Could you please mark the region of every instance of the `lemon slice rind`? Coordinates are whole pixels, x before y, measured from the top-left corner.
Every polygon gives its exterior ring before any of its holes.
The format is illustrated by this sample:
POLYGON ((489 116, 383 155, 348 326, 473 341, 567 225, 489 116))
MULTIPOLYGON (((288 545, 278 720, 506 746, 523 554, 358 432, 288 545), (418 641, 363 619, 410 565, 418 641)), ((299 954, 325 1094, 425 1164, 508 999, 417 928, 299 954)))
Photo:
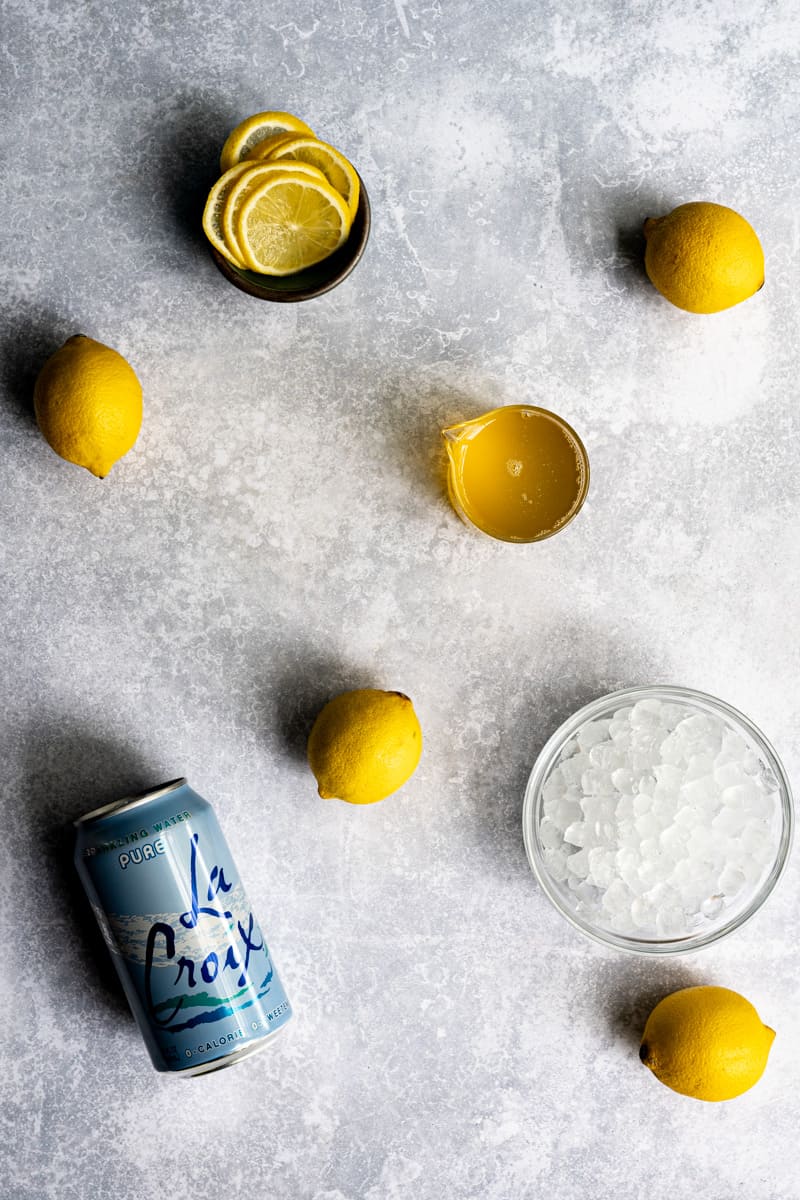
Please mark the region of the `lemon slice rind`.
POLYGON ((224 143, 220 158, 220 168, 224 172, 251 153, 260 142, 277 135, 289 133, 314 136, 307 124, 291 113, 276 111, 268 111, 252 115, 234 128, 224 143))
POLYGON ((230 245, 226 242, 222 223, 225 204, 230 191, 237 181, 253 166, 249 163, 239 163, 224 173, 216 182, 210 190, 203 213, 202 224, 206 236, 214 248, 220 253, 234 266, 243 269, 245 264, 236 247, 230 245))

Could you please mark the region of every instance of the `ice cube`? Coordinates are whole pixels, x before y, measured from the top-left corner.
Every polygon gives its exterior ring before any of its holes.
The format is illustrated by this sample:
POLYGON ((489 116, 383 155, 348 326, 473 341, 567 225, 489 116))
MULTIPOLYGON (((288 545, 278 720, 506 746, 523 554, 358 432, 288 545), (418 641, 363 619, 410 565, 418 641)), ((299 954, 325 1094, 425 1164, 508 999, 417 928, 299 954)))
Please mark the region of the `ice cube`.
POLYGON ((597 891, 592 885, 585 881, 582 882, 574 878, 568 883, 578 903, 578 909, 588 909, 593 912, 596 906, 597 898, 597 891))
POLYGON ((548 872, 553 879, 557 882, 562 883, 566 881, 568 877, 566 865, 567 857, 561 850, 544 850, 544 861, 548 872))
POLYGON ((581 800, 581 809, 587 822, 592 822, 613 819, 615 804, 613 796, 606 796, 584 795, 581 800))
POLYGON ((633 896, 629 889, 621 879, 615 878, 603 894, 602 906, 608 913, 617 914, 627 909, 629 911, 633 896))
POLYGON ((696 809, 693 806, 685 805, 678 810, 675 819, 675 823, 685 829, 690 830, 701 823, 701 819, 696 809))
POLYGON ((722 726, 720 722, 708 714, 702 713, 697 713, 685 718, 676 726, 675 733, 681 744, 686 761, 692 756, 698 754, 707 754, 714 755, 718 754, 722 743, 722 726))
POLYGON ((652 797, 645 794, 636 793, 633 798, 633 810, 635 818, 641 816, 651 811, 652 807, 652 797))
POLYGON ((684 783, 679 791, 682 801, 689 806, 699 812, 711 812, 718 806, 719 798, 719 792, 713 776, 709 775, 701 777, 696 777, 684 783))
POLYGON ((747 821, 747 816, 743 810, 724 806, 714 817, 711 823, 711 828, 715 834, 727 837, 733 837, 740 833, 747 821))
POLYGON ((711 920, 715 919, 723 912, 724 906, 724 897, 718 894, 714 894, 703 901, 701 907, 702 915, 711 920))
POLYGON ((670 794, 664 795, 660 793, 658 795, 654 795, 651 802, 650 811, 658 820, 662 826, 672 823, 678 808, 678 800, 677 796, 670 794))
POLYGON ((653 836, 642 840, 639 847, 639 852, 643 861, 656 859, 661 857, 662 853, 658 836, 653 836))
POLYGON ((691 829, 687 845, 687 852, 691 857, 702 860, 712 855, 717 843, 717 836, 713 833, 713 822, 711 827, 704 825, 697 825, 691 829))
POLYGON ((692 754, 688 761, 685 773, 685 780, 688 781, 701 778, 707 775, 713 775, 714 767, 714 760, 712 756, 708 754, 692 754))
POLYGON ((575 821, 568 826, 564 833, 564 841, 577 847, 583 847, 586 839, 586 828, 583 822, 579 821, 575 821))
POLYGON ((657 785, 655 776, 646 769, 640 773, 637 783, 637 790, 639 794, 649 795, 652 797, 655 791, 657 785))
POLYGON ((741 763, 750 749, 746 741, 734 731, 727 729, 722 735, 721 744, 717 761, 720 765, 725 762, 732 762, 741 763))
POLYGON ((739 893, 746 882, 746 878, 745 874, 742 870, 729 862, 725 867, 719 878, 719 888, 725 896, 734 897, 739 893))
POLYGON ((637 896, 631 903, 631 915, 634 925, 639 929, 653 929, 655 926, 656 912, 652 905, 641 896, 637 896))
POLYGON ((562 844, 563 840, 561 832, 552 821, 544 818, 539 827, 539 840, 543 848, 548 849, 558 849, 562 844))
POLYGON ((686 855, 689 831, 674 824, 661 831, 660 840, 662 851, 674 860, 686 855))
POLYGON ((673 729, 688 715, 688 710, 680 704, 673 702, 663 702, 661 715, 662 721, 666 728, 673 729))
POLYGON ((761 821, 748 821, 740 837, 740 844, 748 855, 754 859, 759 865, 763 866, 770 862, 774 856, 774 846, 768 830, 761 821))
POLYGON ((726 760, 714 768, 713 774, 715 782, 720 790, 742 784, 747 784, 751 781, 741 762, 726 760))
POLYGON ((616 877, 616 868, 614 852, 598 848, 594 848, 588 852, 589 872, 588 878, 599 887, 606 888, 611 884, 616 877))
POLYGON ((636 818, 635 827, 638 834, 643 839, 655 838, 661 833, 661 825, 656 816, 651 812, 647 812, 636 818))
POLYGON ((648 698, 637 701, 632 707, 629 718, 630 724, 635 728, 656 728, 661 724, 662 708, 662 702, 655 698, 648 698))
POLYGON ((633 706, 624 706, 613 713, 613 721, 628 724, 633 710, 633 706))
POLYGON ((677 767, 668 763, 661 763, 654 766, 653 771, 658 784, 669 792, 677 792, 681 786, 684 780, 684 772, 677 767))
POLYGON ((590 766, 588 755, 579 753, 563 762, 560 766, 561 775, 567 785, 580 785, 582 775, 590 766))
POLYGON ((675 733, 671 733, 662 741, 659 750, 660 759, 665 764, 677 765, 685 762, 684 757, 685 747, 682 741, 675 733))
POLYGON ((605 741, 608 735, 608 729, 611 721, 603 719, 591 722, 583 726, 577 733, 577 741, 582 752, 586 752, 596 745, 605 741))
POLYGON ((611 772, 611 781, 615 789, 621 792, 633 792, 634 776, 630 769, 626 767, 619 767, 611 772))
POLYGON ((560 757, 562 761, 571 757, 578 752, 579 748, 578 742, 576 738, 572 738, 566 743, 562 749, 560 757))
POLYGON ((556 827, 563 832, 574 822, 580 820, 582 814, 579 804, 568 796, 563 796, 556 801, 547 815, 556 827))
POLYGON ((634 797, 631 795, 621 795, 617 800, 615 807, 615 816, 618 821, 622 821, 633 820, 635 815, 634 804, 634 797))
POLYGON ((607 820, 601 820, 595 822, 593 826, 593 835, 600 843, 609 844, 613 842, 615 838, 616 828, 612 822, 607 820))
POLYGON ((747 809, 753 802, 757 803, 761 794, 759 788, 751 779, 746 782, 728 787, 723 790, 721 796, 722 804, 727 807, 747 809))
POLYGON ((595 767, 591 767, 581 776, 581 787, 586 795, 613 795, 615 790, 609 772, 601 770, 595 767))
POLYGON ((686 932, 686 922, 683 910, 679 905, 672 905, 658 908, 656 914, 656 930, 659 936, 666 938, 678 937, 686 932))
POLYGON ((586 879, 589 869, 587 852, 584 850, 578 850, 567 858, 566 865, 568 871, 580 879, 586 879))
POLYGON ((776 797, 774 793, 765 792, 760 789, 756 789, 751 795, 750 800, 745 802, 745 811, 748 816, 766 819, 772 817, 776 810, 776 797))
POLYGON ((616 829, 616 839, 619 847, 623 846, 635 848, 639 845, 640 839, 635 827, 633 819, 627 819, 618 822, 616 829))
POLYGON ((616 770, 624 762, 624 757, 620 750, 609 741, 594 745, 589 752, 589 758, 592 765, 610 773, 616 770))
POLYGON ((654 857, 643 858, 638 869, 639 878, 646 893, 658 885, 666 882, 673 868, 672 860, 661 854, 654 857))

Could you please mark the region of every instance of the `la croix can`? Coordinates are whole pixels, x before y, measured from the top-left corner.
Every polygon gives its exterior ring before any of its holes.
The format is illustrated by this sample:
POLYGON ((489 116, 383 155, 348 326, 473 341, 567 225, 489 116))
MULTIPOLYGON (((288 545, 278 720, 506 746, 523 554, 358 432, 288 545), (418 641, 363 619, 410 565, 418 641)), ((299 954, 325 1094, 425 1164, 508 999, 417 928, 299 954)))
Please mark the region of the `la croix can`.
POLYGON ((289 1021, 293 1012, 273 963, 265 939, 249 905, 230 852, 211 806, 188 786, 183 778, 89 812, 76 821, 75 863, 156 1070, 196 1075, 228 1066, 264 1047, 289 1021))

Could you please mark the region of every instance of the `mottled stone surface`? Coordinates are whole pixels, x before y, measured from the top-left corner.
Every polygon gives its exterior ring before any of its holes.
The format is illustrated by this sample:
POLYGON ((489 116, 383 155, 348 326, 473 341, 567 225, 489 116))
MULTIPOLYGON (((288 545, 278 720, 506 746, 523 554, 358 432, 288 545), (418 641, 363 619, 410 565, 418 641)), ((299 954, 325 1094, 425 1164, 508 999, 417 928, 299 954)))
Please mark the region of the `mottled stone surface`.
POLYGON ((796 775, 800 484, 797 467, 799 13, 790 0, 377 3, 124 3, 6 0, 0 11, 2 222, 0 226, 0 612, 3 982, 2 1156, 7 1200, 150 1200, 226 1196, 287 1200, 496 1200, 651 1197, 792 1200, 798 1195, 797 868, 740 936, 689 961, 651 963, 608 954, 575 935, 536 889, 519 834, 523 787, 538 748, 575 706, 618 685, 661 680, 702 688, 735 703, 764 728, 796 775), (291 1039, 229 1072, 185 1082, 154 1074, 75 887, 63 824, 86 807, 182 772, 216 807, 299 1014, 291 1039), (365 259, 342 288, 305 306, 267 306, 236 292, 215 269, 199 231, 199 211, 227 130, 264 106, 293 110, 354 159, 374 201, 373 235, 365 259), (509 547, 469 534, 446 504, 438 427, 498 404, 529 400, 556 408, 584 435, 594 470, 589 502, 569 531, 538 547, 509 547), (765 1080, 737 1103, 707 1107, 663 1090, 637 1061, 639 1031, 654 1000, 687 980, 732 985, 779 1031, 765 1080), (76 330, 116 346, 135 366, 145 387, 146 421, 135 451, 102 483, 53 456, 31 418, 31 382, 47 354, 76 330), (399 796, 365 811, 318 800, 302 755, 309 719, 330 694, 364 681, 409 692, 423 721, 427 748, 419 772, 399 796), (766 245, 767 287, 751 302, 716 318, 690 318, 664 303, 643 278, 638 230, 644 217, 697 197, 727 202, 750 218, 766 245))

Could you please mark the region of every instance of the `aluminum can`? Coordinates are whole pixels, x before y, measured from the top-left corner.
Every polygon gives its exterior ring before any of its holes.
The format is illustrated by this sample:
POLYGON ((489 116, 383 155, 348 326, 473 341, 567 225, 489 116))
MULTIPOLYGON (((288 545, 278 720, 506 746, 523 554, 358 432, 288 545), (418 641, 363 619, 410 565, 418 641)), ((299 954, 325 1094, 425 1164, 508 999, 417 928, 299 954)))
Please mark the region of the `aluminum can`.
POLYGON ((250 908, 229 849, 210 805, 189 787, 183 778, 87 813, 75 822, 77 833, 75 863, 156 1070, 195 1075, 225 1067, 266 1046, 288 1023, 293 1013, 260 928, 250 908))

